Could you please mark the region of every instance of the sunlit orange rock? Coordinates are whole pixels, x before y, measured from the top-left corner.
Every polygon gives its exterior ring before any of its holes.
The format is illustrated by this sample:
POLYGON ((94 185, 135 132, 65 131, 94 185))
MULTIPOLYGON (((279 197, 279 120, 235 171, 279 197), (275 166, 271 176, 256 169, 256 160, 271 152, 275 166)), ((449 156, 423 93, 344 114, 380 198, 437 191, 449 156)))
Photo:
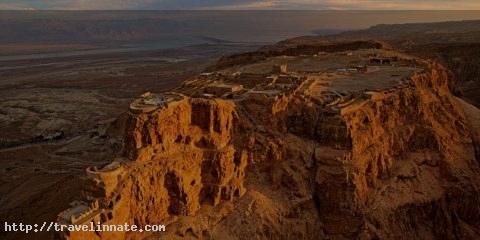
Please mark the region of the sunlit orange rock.
POLYGON ((127 233, 61 233, 58 238, 68 239, 215 239, 435 239, 478 238, 480 215, 479 200, 478 125, 478 109, 450 94, 448 70, 438 64, 418 59, 392 50, 378 42, 355 42, 317 46, 291 46, 287 44, 258 52, 220 60, 220 64, 211 68, 215 70, 185 81, 182 86, 168 93, 158 94, 146 93, 131 104, 125 126, 123 157, 103 168, 88 168, 84 197, 72 207, 59 215, 59 222, 81 224, 98 221, 104 224, 167 224, 167 231, 153 234, 127 233), (371 62, 371 58, 381 58, 389 61, 371 62), (256 61, 242 61, 253 57, 256 61), (217 86, 223 91, 212 91, 217 86), (224 86, 243 86, 234 88, 224 86))

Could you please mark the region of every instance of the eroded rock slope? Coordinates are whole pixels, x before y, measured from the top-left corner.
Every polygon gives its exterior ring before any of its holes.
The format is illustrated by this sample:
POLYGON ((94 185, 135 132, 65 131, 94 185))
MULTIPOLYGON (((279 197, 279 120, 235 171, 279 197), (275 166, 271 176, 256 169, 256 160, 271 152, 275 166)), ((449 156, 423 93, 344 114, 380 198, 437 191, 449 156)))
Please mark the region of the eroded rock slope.
POLYGON ((207 72, 188 80, 180 87, 169 93, 145 94, 131 104, 125 126, 123 157, 102 168, 88 168, 85 195, 59 216, 59 223, 87 224, 91 221, 112 224, 167 224, 167 231, 158 234, 106 232, 88 233, 66 232, 56 237, 66 239, 86 238, 91 239, 475 239, 480 237, 479 181, 478 150, 478 109, 452 96, 450 92, 448 71, 440 65, 387 49, 382 44, 373 42, 354 42, 312 47, 282 47, 281 54, 264 54, 254 62, 222 59, 215 72, 207 72))

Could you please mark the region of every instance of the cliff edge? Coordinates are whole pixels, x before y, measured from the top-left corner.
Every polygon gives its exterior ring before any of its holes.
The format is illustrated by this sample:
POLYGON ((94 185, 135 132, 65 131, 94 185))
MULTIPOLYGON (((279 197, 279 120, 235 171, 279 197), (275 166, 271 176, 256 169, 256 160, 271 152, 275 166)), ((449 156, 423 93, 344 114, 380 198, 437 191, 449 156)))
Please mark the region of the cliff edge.
POLYGON ((166 93, 146 93, 132 103, 125 121, 123 155, 105 167, 87 169, 84 194, 65 211, 59 214, 58 223, 87 224, 91 222, 109 224, 167 224, 166 232, 149 234, 136 232, 66 232, 56 235, 60 239, 386 239, 479 239, 480 226, 478 142, 479 134, 479 110, 450 94, 448 70, 436 63, 420 59, 392 50, 383 44, 371 42, 324 43, 320 46, 284 46, 246 55, 223 59, 208 72, 187 80, 178 88, 166 93))

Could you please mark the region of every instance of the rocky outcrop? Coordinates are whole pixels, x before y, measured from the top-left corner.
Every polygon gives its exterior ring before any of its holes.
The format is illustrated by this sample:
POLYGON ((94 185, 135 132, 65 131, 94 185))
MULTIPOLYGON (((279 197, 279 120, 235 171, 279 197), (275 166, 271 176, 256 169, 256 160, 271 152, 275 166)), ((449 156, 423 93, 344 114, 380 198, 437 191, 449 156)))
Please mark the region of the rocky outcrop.
MULTIPOLYGON (((302 151, 313 155, 313 167, 305 169, 314 172, 310 181, 314 183, 312 195, 317 207, 319 222, 323 223, 322 234, 341 238, 388 239, 424 238, 429 239, 473 239, 479 236, 470 229, 477 224, 478 205, 475 201, 479 196, 476 173, 479 169, 472 134, 461 103, 449 91, 449 75, 447 70, 438 64, 427 64, 424 72, 412 75, 408 85, 389 90, 367 93, 339 111, 315 104, 306 99, 290 102, 283 113, 277 113, 275 118, 286 125, 282 128, 300 137, 314 140, 317 144, 313 151, 307 147, 302 151)), ((286 143, 277 147, 276 152, 282 153, 276 161, 288 161, 286 155, 294 149, 286 143)), ((284 183, 287 189, 296 189, 310 180, 289 178, 289 184, 284 183)), ((296 166, 306 163, 296 160, 296 166)), ((310 146, 308 140, 303 146, 310 146)), ((282 168, 283 173, 290 171, 282 168)))
MULTIPOLYGON (((177 216, 185 216, 194 215, 199 209, 201 204, 217 205, 223 200, 231 200, 245 194, 244 180, 247 155, 241 146, 236 146, 232 140, 238 120, 234 107, 231 103, 220 100, 197 99, 179 96, 173 101, 165 104, 152 112, 144 112, 136 106, 130 111, 126 126, 125 141, 125 156, 129 157, 101 169, 88 169, 89 185, 85 200, 93 212, 86 219, 78 218, 72 223, 79 224, 96 218, 91 215, 97 215, 101 224, 135 224, 142 226, 148 223, 165 223, 177 216)), ((128 236, 121 232, 87 233, 72 232, 68 238, 109 239, 135 238, 135 235, 128 236)))
POLYGON ((410 86, 389 92, 373 93, 367 101, 343 109, 342 114, 346 120, 353 146, 350 160, 355 166, 356 177, 361 178, 360 182, 374 184, 376 179, 389 174, 394 163, 407 154, 427 150, 445 160, 445 167, 459 167, 468 169, 470 165, 475 165, 475 159, 471 137, 467 128, 463 110, 457 101, 451 95, 448 88, 448 75, 446 70, 439 65, 429 66, 430 71, 412 76, 410 86))
POLYGON ((341 115, 345 120, 352 143, 352 149, 334 166, 337 174, 331 174, 319 167, 317 171, 317 186, 316 191, 319 197, 319 203, 329 203, 320 209, 321 213, 338 221, 337 225, 326 231, 332 234, 347 237, 394 239, 420 238, 425 239, 473 239, 479 236, 469 229, 475 226, 479 218, 468 214, 478 214, 478 204, 474 201, 480 196, 476 189, 478 182, 476 175, 478 169, 472 137, 461 105, 448 91, 448 73, 442 66, 430 65, 428 71, 411 77, 411 85, 396 90, 371 94, 367 99, 343 109, 341 115), (346 218, 350 221, 350 233, 341 229, 346 218), (356 231, 352 230, 351 226, 356 226, 356 231))
MULTIPOLYGON (((167 224, 167 232, 151 236, 139 233, 88 233, 70 232, 58 237, 69 239, 80 237, 92 239, 315 239, 474 239, 479 237, 478 228, 480 222, 477 149, 478 129, 476 108, 452 96, 449 87, 451 79, 447 70, 438 64, 416 59, 415 66, 408 66, 413 61, 402 54, 374 47, 345 53, 335 52, 327 56, 330 61, 343 61, 348 57, 368 63, 370 55, 409 59, 386 66, 377 67, 375 72, 321 69, 316 73, 291 70, 250 76, 257 84, 245 84, 247 80, 227 70, 188 81, 174 93, 146 94, 132 103, 125 125, 124 157, 103 168, 88 170, 86 193, 84 200, 60 215, 59 222, 85 224, 92 221, 111 224, 167 224), (216 93, 207 90, 216 84, 223 86, 239 86, 237 91, 216 93), (350 84, 352 78, 367 89, 360 89, 350 84)), ((307 57, 302 57, 297 64, 308 62, 307 57)), ((277 64, 266 60, 263 64, 277 64)))
MULTIPOLYGON (((422 57, 435 59, 451 69, 455 80, 451 82, 452 86, 451 89, 454 94, 463 98, 478 108, 480 105, 480 93, 478 95, 480 83, 480 62, 477 57, 480 53, 480 45, 477 41, 462 43, 456 42, 455 44, 443 43, 417 44, 410 46, 406 51, 422 57)), ((457 40, 457 34, 450 34, 452 38, 454 35, 457 40)))

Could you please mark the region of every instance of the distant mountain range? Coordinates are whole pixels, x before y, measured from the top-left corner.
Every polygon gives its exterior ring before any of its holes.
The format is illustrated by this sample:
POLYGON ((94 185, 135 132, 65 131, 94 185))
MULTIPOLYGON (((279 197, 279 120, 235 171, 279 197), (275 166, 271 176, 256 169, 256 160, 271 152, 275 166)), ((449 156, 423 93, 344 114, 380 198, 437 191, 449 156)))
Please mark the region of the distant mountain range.
POLYGON ((358 39, 359 38, 383 40, 387 40, 399 47, 407 47, 411 45, 439 43, 451 43, 474 42, 478 42, 480 39, 480 20, 471 20, 467 21, 457 21, 430 23, 391 24, 391 25, 384 24, 376 25, 364 30, 349 31, 336 35, 335 37, 340 39, 344 38, 349 39, 354 38, 358 39))

